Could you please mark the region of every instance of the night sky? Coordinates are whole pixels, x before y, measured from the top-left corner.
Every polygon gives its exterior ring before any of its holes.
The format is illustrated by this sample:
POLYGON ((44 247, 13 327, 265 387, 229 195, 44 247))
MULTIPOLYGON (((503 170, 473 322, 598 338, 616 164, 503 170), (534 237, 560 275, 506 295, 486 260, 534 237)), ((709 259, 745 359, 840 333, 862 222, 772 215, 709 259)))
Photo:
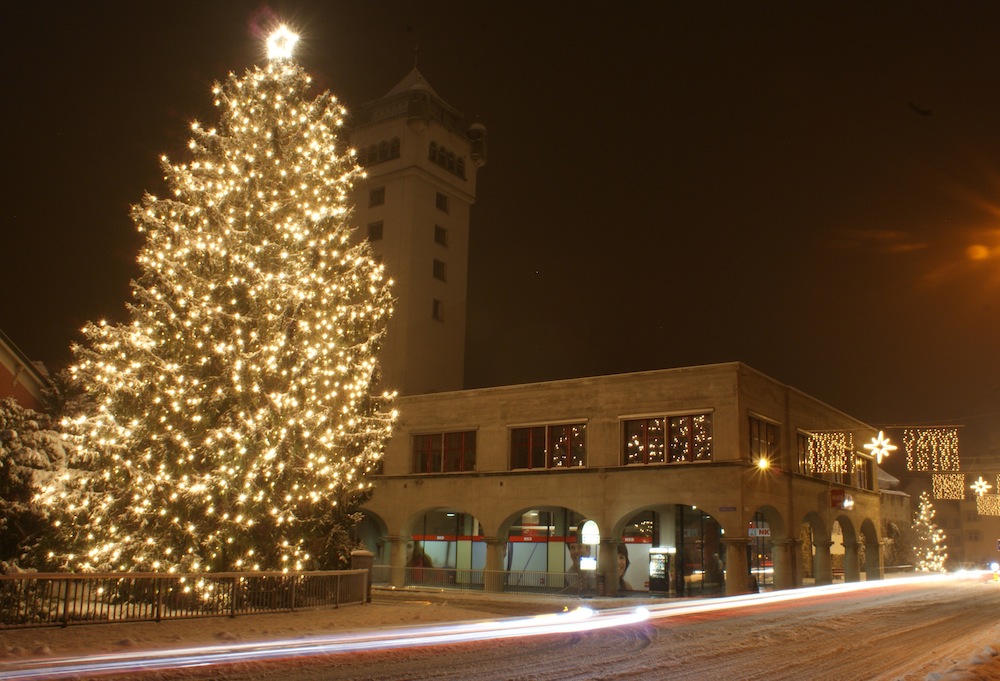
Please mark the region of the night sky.
POLYGON ((739 360, 875 426, 955 424, 1000 431, 1000 3, 552 2, 237 2, 166 1, 69 3, 16 1, 3 3, 3 257, 0 267, 0 326, 28 356, 59 369, 85 320, 122 319, 140 241, 127 213, 145 192, 164 193, 157 157, 183 158, 190 120, 215 121, 210 84, 263 61, 258 28, 277 15, 304 34, 300 60, 318 83, 352 106, 384 95, 415 65, 441 97, 489 129, 489 161, 479 174, 471 250, 467 382, 473 387, 739 360))

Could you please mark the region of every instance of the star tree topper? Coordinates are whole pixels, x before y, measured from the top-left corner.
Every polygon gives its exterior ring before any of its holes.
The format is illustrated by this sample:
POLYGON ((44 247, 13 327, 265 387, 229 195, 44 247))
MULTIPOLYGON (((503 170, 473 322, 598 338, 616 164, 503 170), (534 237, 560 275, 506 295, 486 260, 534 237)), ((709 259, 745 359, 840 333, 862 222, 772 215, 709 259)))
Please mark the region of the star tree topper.
POLYGON ((865 449, 869 450, 875 456, 877 464, 881 465, 883 457, 888 456, 891 452, 896 450, 897 446, 890 443, 889 439, 885 437, 883 431, 879 431, 878 436, 872 439, 870 444, 863 445, 865 449))

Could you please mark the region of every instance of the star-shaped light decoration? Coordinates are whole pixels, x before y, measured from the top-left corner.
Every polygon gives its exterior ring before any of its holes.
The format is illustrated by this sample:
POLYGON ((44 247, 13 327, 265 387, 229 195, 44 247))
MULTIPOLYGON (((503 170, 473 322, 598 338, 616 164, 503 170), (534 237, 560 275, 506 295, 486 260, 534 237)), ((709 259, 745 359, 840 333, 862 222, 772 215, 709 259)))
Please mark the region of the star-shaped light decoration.
POLYGON ((292 55, 299 36, 293 32, 286 26, 282 24, 269 36, 266 43, 268 59, 277 60, 290 59, 292 55))
POLYGON ((891 452, 896 450, 897 446, 890 443, 889 439, 885 437, 883 431, 879 431, 878 436, 872 439, 870 444, 863 445, 865 449, 869 450, 875 456, 877 464, 881 464, 883 457, 888 456, 891 452))
POLYGON ((989 483, 980 476, 971 486, 971 488, 977 495, 982 496, 988 492, 992 487, 989 483))

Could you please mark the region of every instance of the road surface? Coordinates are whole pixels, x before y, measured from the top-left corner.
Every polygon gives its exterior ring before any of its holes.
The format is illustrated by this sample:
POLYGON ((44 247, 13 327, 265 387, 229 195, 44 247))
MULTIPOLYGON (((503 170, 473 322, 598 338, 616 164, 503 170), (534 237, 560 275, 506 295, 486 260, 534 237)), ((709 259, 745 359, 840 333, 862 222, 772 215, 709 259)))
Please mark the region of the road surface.
MULTIPOLYGON (((330 681, 416 681, 434 679, 536 681, 648 679, 837 680, 881 679, 922 681, 1000 640, 1000 582, 983 576, 915 583, 895 579, 868 590, 848 591, 843 587, 795 590, 740 599, 635 603, 589 615, 571 613, 497 627, 478 624, 470 628, 440 626, 398 629, 383 628, 352 638, 342 632, 321 645, 313 638, 291 639, 262 655, 256 643, 248 648, 216 644, 214 653, 235 664, 200 666, 209 660, 189 651, 184 669, 129 672, 114 678, 198 680, 205 679, 330 681), (509 634, 529 633, 542 626, 542 635, 505 637, 509 634), (467 639, 460 643, 441 644, 445 637, 467 639), (491 632, 500 638, 476 641, 491 632), (503 632, 503 626, 515 626, 515 631, 503 632), (291 659, 267 659, 293 654, 291 659)), ((12 666, 0 663, 0 680, 19 678, 12 666)))

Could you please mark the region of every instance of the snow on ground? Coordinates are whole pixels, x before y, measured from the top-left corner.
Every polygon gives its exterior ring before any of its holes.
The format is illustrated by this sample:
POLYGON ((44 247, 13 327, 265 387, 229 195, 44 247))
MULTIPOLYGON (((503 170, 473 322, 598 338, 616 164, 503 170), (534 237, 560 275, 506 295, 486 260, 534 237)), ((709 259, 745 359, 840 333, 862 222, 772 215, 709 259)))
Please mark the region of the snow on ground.
MULTIPOLYGON (((603 631, 552 635, 534 640, 509 640, 346 655, 284 662, 257 662, 228 667, 147 674, 133 678, 187 679, 353 679, 407 680, 416 679, 506 679, 512 681, 548 681, 571 679, 669 678, 674 679, 888 679, 892 681, 937 681, 1000 680, 1000 626, 994 613, 1000 611, 1000 583, 975 579, 907 591, 888 589, 832 599, 767 605, 744 611, 696 615, 603 631)), ((542 598, 503 595, 376 590, 372 604, 328 610, 154 623, 79 625, 63 629, 0 630, 0 679, 5 669, 26 658, 44 658, 304 637, 313 635, 557 612, 583 605, 600 609, 665 602, 647 598, 604 599, 542 598)))

